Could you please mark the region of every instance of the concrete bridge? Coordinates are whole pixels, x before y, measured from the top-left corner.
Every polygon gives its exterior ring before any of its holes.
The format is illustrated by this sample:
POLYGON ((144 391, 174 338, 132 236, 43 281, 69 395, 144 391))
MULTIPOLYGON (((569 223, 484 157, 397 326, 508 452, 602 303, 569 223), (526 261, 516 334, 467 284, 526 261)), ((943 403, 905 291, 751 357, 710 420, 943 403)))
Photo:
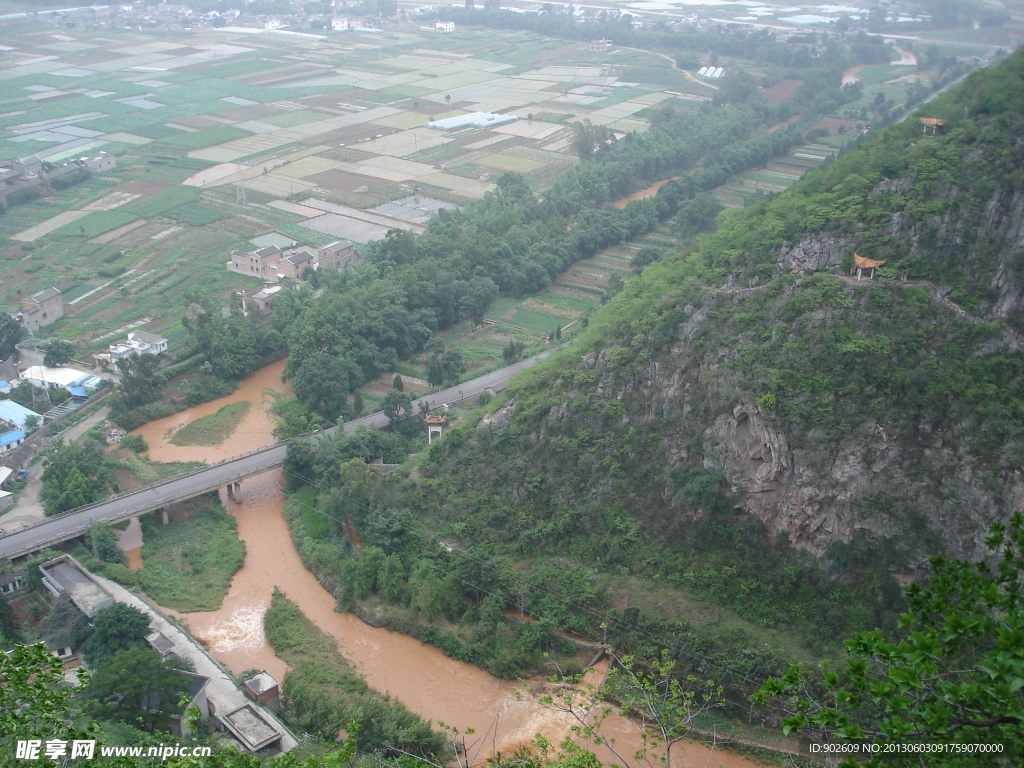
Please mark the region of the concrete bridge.
MULTIPOLYGON (((207 492, 227 488, 229 496, 234 496, 241 481, 281 466, 286 454, 287 442, 282 442, 181 475, 166 479, 94 504, 83 506, 6 535, 0 538, 0 558, 16 558, 83 535, 93 523, 111 524, 142 514, 158 510, 207 492)), ((417 410, 422 402, 434 407, 467 400, 487 390, 499 391, 514 374, 548 356, 550 350, 523 361, 414 401, 413 406, 417 410)), ((354 433, 359 427, 380 428, 387 426, 388 418, 379 412, 324 431, 330 435, 342 428, 348 434, 354 433)), ((320 433, 307 435, 315 444, 320 433)))

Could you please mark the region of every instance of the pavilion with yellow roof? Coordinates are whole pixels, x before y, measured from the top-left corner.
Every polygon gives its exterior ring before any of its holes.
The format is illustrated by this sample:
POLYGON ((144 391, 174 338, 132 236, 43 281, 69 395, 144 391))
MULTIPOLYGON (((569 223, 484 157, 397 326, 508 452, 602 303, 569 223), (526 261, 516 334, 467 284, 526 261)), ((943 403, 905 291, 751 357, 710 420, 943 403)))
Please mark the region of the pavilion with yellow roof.
POLYGON ((875 268, 883 265, 887 262, 884 260, 875 260, 864 257, 855 252, 854 257, 854 269, 856 272, 858 281, 862 280, 862 275, 869 280, 873 280, 873 273, 875 268))

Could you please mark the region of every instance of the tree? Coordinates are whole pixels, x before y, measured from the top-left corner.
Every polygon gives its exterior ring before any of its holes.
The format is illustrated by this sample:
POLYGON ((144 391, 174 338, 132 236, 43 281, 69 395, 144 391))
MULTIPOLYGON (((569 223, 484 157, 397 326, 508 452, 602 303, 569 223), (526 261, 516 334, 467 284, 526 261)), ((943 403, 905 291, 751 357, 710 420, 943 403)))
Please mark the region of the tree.
MULTIPOLYGON (((762 703, 771 702, 783 709, 783 731, 805 730, 821 738, 868 742, 875 745, 1001 744, 1000 759, 1019 766, 1024 760, 1024 623, 1024 514, 1016 513, 1007 524, 994 523, 986 544, 999 558, 994 567, 986 563, 933 557, 931 577, 927 585, 912 584, 907 591, 909 610, 899 619, 900 638, 892 642, 877 631, 859 633, 844 644, 849 655, 843 676, 829 668, 824 673, 825 696, 814 694, 801 667, 794 664, 782 679, 769 678, 755 698, 762 703)), ((878 765, 919 765, 921 752, 897 752, 878 765)), ((929 752, 928 765, 964 765, 959 753, 929 752)))
POLYGON ((50 343, 46 350, 44 357, 44 365, 48 367, 58 367, 63 365, 71 360, 75 351, 74 345, 67 341, 59 340, 50 343))
POLYGON ((624 768, 632 768, 636 765, 646 766, 656 762, 668 768, 673 766, 673 747, 692 732, 694 719, 723 704, 723 687, 709 680, 690 675, 679 677, 675 671, 676 663, 664 651, 660 661, 643 662, 630 655, 612 659, 613 665, 604 687, 597 691, 567 686, 554 694, 540 698, 541 705, 572 715, 579 723, 572 728, 576 734, 607 748, 624 768), (607 738, 601 734, 602 722, 616 709, 608 705, 609 700, 615 702, 620 715, 633 718, 641 729, 642 747, 632 755, 621 754, 616 748, 614 739, 607 738), (602 706, 591 706, 595 701, 602 706))
POLYGON ((115 408, 127 411, 152 403, 160 399, 160 388, 164 382, 164 376, 158 372, 159 360, 158 356, 146 354, 142 355, 132 354, 119 358, 116 364, 121 376, 115 401, 115 408))
POLYGON ((592 124, 588 117, 573 124, 574 132, 572 145, 581 161, 586 161, 596 153, 610 145, 614 140, 614 136, 606 126, 592 124))
POLYGON ((404 392, 404 384, 401 375, 396 373, 396 374, 393 380, 393 389, 399 392, 404 392))
POLYGON ((145 638, 150 632, 150 621, 147 615, 134 607, 121 603, 115 603, 99 610, 93 619, 92 627, 82 646, 82 650, 89 664, 94 667, 101 661, 111 657, 120 651, 146 647, 145 638))
POLYGON ((12 316, 5 312, 0 314, 0 360, 6 360, 14 353, 16 344, 22 339, 24 332, 19 322, 12 316))
POLYGON ((179 671, 168 666, 155 650, 139 647, 119 651, 100 662, 84 693, 87 702, 86 708, 93 716, 119 719, 136 725, 147 732, 166 729, 172 715, 181 714, 180 696, 190 687, 191 680, 179 671))
POLYGON ((503 359, 507 365, 511 365, 519 360, 525 348, 525 343, 515 341, 511 341, 503 348, 503 359))
POLYGON ((107 526, 94 522, 90 525, 89 534, 90 544, 96 557, 103 562, 125 565, 127 564, 127 557, 119 545, 116 534, 107 526))
POLYGON ((77 443, 65 444, 58 442, 55 448, 47 453, 45 467, 42 474, 42 485, 41 498, 47 515, 52 515, 106 498, 117 485, 102 445, 94 439, 85 439, 77 443))
POLYGON ((390 389, 381 401, 381 409, 393 427, 396 424, 414 413, 411 405, 413 399, 411 395, 405 394, 395 389, 390 389))
POLYGON ((0 593, 0 652, 21 641, 22 639, 22 634, 13 610, 5 594, 0 593))
POLYGON ((64 684, 62 666, 42 643, 29 646, 17 645, 10 654, 0 653, 0 753, 5 764, 13 764, 17 742, 26 740, 79 739, 96 739, 96 733, 76 729, 71 724, 69 713, 69 701, 72 689, 64 684))
POLYGON ((333 422, 340 417, 348 414, 347 398, 360 376, 357 366, 345 358, 324 352, 315 352, 302 363, 293 377, 293 384, 297 400, 310 411, 320 415, 329 422, 333 422))

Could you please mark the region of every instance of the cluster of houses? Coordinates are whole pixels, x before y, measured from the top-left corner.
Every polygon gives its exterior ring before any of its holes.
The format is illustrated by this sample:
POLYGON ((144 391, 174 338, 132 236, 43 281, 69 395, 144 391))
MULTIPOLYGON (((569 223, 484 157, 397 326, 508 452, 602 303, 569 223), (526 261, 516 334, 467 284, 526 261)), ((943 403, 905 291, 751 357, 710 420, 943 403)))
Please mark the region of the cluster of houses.
POLYGON ((314 271, 323 269, 340 272, 361 259, 359 252, 352 243, 346 240, 339 240, 319 248, 296 244, 284 249, 270 245, 247 252, 232 250, 230 261, 226 263, 226 270, 260 280, 264 283, 263 288, 248 296, 261 312, 269 312, 275 295, 280 290, 282 281, 302 282, 314 271))
MULTIPOLYGON (((199 713, 201 722, 208 724, 241 752, 285 751, 296 743, 279 723, 263 709, 279 709, 280 688, 278 682, 266 671, 245 679, 240 692, 236 687, 210 682, 216 671, 211 663, 201 667, 207 674, 177 669, 188 685, 181 701, 166 702, 152 696, 145 705, 153 713, 167 712, 170 732, 179 739, 191 736, 188 719, 179 714, 194 707, 199 713)), ((78 684, 74 671, 84 663, 73 642, 73 627, 83 621, 92 621, 101 610, 115 604, 116 598, 106 587, 69 555, 63 554, 37 566, 41 575, 41 583, 56 603, 65 605, 63 626, 55 626, 43 641, 69 674, 65 677, 74 685, 78 684)), ((166 635, 158 629, 145 638, 148 646, 155 651, 173 668, 177 659, 194 660, 196 651, 181 634, 168 629, 166 635)), ((24 589, 27 582, 27 566, 0 568, 0 592, 13 595, 24 589)))
POLYGON ((322 5, 307 10, 303 5, 294 3, 290 12, 272 14, 254 13, 248 10, 245 2, 238 7, 221 10, 196 11, 186 5, 167 3, 147 3, 138 1, 111 6, 74 8, 51 13, 51 19, 65 29, 135 29, 141 31, 168 32, 202 31, 208 29, 225 27, 273 30, 292 28, 330 29, 335 31, 356 30, 370 30, 394 26, 395 20, 382 17, 353 19, 344 14, 345 7, 361 5, 359 0, 332 0, 330 12, 324 14, 322 5))
POLYGON ((115 157, 102 151, 98 155, 91 157, 84 157, 68 161, 56 167, 44 167, 43 161, 38 156, 30 156, 7 162, 0 167, 0 204, 9 205, 16 193, 38 186, 51 184, 56 178, 84 169, 93 172, 104 172, 116 166, 115 157))

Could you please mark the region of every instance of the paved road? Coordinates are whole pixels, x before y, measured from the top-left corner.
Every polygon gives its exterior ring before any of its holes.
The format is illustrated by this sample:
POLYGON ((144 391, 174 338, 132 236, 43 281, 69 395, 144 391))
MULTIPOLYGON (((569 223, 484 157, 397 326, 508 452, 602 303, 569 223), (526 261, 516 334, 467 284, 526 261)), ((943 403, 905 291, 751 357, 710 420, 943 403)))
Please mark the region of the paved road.
MULTIPOLYGON (((146 486, 126 494, 72 511, 0 537, 0 557, 17 557, 83 534, 92 522, 112 523, 154 510, 280 466, 286 454, 287 443, 278 444, 183 475, 146 486)), ((433 408, 470 399, 489 388, 502 387, 512 376, 550 354, 550 350, 515 364, 414 401, 415 408, 425 401, 433 408)), ((387 418, 380 412, 346 423, 343 427, 346 433, 353 433, 360 426, 381 428, 387 425, 387 418)), ((337 431, 336 427, 326 431, 331 434, 337 431)))

